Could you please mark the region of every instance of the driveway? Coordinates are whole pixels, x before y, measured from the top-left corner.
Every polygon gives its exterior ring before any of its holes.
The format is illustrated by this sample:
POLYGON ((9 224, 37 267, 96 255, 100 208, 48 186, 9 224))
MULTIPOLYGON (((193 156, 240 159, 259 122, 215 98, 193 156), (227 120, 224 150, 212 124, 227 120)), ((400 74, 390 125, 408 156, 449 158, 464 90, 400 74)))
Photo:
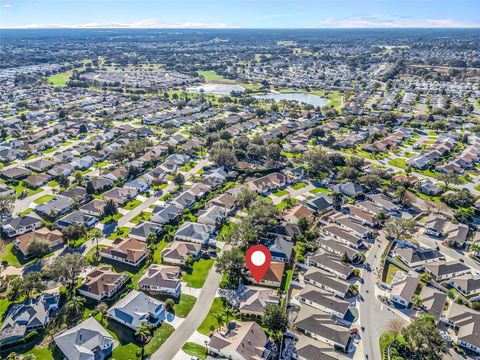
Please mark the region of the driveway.
POLYGON ((198 298, 193 308, 187 317, 178 327, 175 331, 166 341, 149 359, 156 360, 174 359, 181 349, 185 342, 187 342, 196 331, 207 315, 212 305, 222 277, 222 275, 217 273, 214 267, 212 267, 198 298))

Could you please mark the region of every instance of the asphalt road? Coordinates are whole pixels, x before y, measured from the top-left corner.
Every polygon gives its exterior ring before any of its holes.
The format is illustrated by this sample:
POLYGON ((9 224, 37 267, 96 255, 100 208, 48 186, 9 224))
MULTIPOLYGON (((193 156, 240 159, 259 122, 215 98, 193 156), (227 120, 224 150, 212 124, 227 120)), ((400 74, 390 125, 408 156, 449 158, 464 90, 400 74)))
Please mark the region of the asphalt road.
POLYGON ((360 288, 360 294, 363 299, 359 304, 359 311, 360 323, 364 331, 360 331, 365 359, 374 360, 381 359, 379 344, 379 339, 382 333, 388 330, 388 325, 391 320, 402 319, 377 299, 375 294, 376 280, 375 269, 380 265, 382 253, 388 244, 388 242, 381 233, 381 234, 369 252, 366 261, 371 266, 372 272, 364 270, 363 275, 364 282, 360 288), (381 244, 379 248, 377 244, 381 244))
MULTIPOLYGON (((207 315, 212 305, 221 280, 222 276, 216 272, 214 267, 212 267, 198 298, 193 308, 187 317, 167 340, 150 358, 153 360, 168 360, 173 359, 176 354, 180 351, 182 347, 201 324, 207 315)), ((228 245, 223 248, 228 249, 228 245)))

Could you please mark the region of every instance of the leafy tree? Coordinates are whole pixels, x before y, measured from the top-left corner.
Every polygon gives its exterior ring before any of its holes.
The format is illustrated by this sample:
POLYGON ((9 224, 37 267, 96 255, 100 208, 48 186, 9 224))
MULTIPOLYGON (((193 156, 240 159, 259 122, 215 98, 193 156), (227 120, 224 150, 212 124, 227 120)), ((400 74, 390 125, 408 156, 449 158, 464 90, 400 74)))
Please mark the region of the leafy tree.
POLYGON ((420 308, 423 304, 423 299, 417 294, 415 294, 412 299, 412 304, 418 308, 420 308))
POLYGON ((393 335, 394 340, 396 340, 402 331, 403 327, 404 329, 405 324, 402 320, 398 319, 393 319, 388 322, 388 328, 391 332, 393 335))
POLYGON ((86 227, 82 224, 74 224, 67 227, 63 230, 63 234, 65 238, 70 239, 78 239, 82 237, 87 235, 87 231, 86 227))
POLYGON ((28 250, 27 250, 29 255, 34 257, 35 258, 39 258, 47 254, 51 251, 49 242, 47 239, 36 237, 34 237, 30 242, 28 246, 28 250))
POLYGON ((440 335, 438 327, 436 326, 434 318, 429 315, 423 314, 422 316, 415 320, 405 328, 402 330, 402 334, 409 347, 415 352, 419 354, 421 359, 430 360, 439 360, 443 358, 443 354, 447 351, 447 344, 440 335))
POLYGON ((222 141, 214 144, 210 151, 210 160, 217 164, 219 166, 223 166, 227 168, 231 168, 236 164, 237 160, 234 149, 226 141, 222 141))
POLYGON ((239 193, 237 196, 236 200, 240 207, 244 208, 248 208, 253 201, 258 198, 258 194, 254 191, 244 187, 239 193))
POLYGON ((61 175, 58 179, 58 183, 61 188, 67 188, 70 184, 70 182, 67 176, 61 175))
POLYGON ((457 184, 455 185, 461 184, 461 180, 459 176, 456 174, 452 172, 447 172, 449 173, 442 173, 437 176, 438 180, 443 181, 447 190, 449 184, 457 184))
POLYGON ((21 276, 17 277, 10 282, 10 291, 8 295, 9 299, 13 301, 23 297, 31 298, 30 297, 45 290, 46 287, 42 279, 42 274, 37 271, 33 271, 28 273, 22 277, 21 276))
POLYGON ((262 317, 262 325, 270 330, 275 332, 278 331, 285 331, 287 327, 288 323, 288 316, 286 311, 280 306, 271 304, 266 306, 265 311, 262 317))
POLYGON ((185 181, 185 177, 180 173, 176 173, 173 178, 173 182, 178 186, 179 186, 183 185, 185 181))
POLYGON ((87 263, 85 258, 82 254, 74 253, 56 257, 52 262, 46 269, 46 274, 52 279, 61 283, 70 289, 75 285, 77 277, 80 275, 83 270, 87 267, 87 263))
POLYGON ((73 296, 66 304, 67 313, 72 316, 75 317, 81 316, 79 315, 82 314, 85 302, 85 298, 80 296, 73 296))
POLYGON ((11 215, 14 209, 15 200, 15 196, 13 195, 0 195, 0 217, 7 217, 11 215))
POLYGON ((367 189, 370 190, 378 189, 380 187, 382 179, 377 175, 375 174, 367 174, 358 178, 358 182, 367 189))
POLYGON ((387 234, 389 236, 395 239, 404 240, 410 239, 417 229, 417 226, 414 220, 410 219, 396 217, 392 217, 386 222, 384 226, 384 230, 387 234))
POLYGON ((323 150, 319 148, 313 148, 305 152, 303 156, 303 160, 308 166, 309 171, 312 175, 317 177, 321 175, 323 172, 331 170, 331 164, 329 160, 328 154, 323 150))
POLYGON ((475 201, 475 198, 467 191, 464 190, 460 191, 454 191, 446 193, 442 196, 443 201, 448 205, 454 208, 467 208, 473 205, 475 201))
POLYGON ((335 192, 331 194, 334 208, 339 209, 342 204, 343 198, 343 194, 340 192, 335 192))
POLYGON ((304 232, 308 230, 310 226, 309 222, 306 217, 301 217, 298 221, 297 225, 298 225, 302 232, 304 232))
POLYGON ((103 216, 105 217, 112 216, 112 217, 118 213, 118 208, 116 204, 113 200, 109 199, 105 204, 103 211, 103 216))
POLYGON ((172 299, 168 298, 169 299, 166 299, 165 303, 165 307, 167 311, 172 312, 173 312, 174 308, 174 301, 172 299))
POLYGON ((95 193, 95 190, 93 185, 91 181, 88 181, 86 185, 86 190, 87 194, 92 195, 95 193))
POLYGON ((216 271, 221 274, 226 274, 227 277, 231 285, 237 286, 241 276, 245 263, 244 255, 242 251, 239 247, 234 247, 230 249, 222 252, 221 256, 217 260, 215 264, 216 271))
POLYGON ((423 273, 419 276, 421 281, 424 283, 429 283, 432 279, 432 275, 429 273, 425 272, 423 273))

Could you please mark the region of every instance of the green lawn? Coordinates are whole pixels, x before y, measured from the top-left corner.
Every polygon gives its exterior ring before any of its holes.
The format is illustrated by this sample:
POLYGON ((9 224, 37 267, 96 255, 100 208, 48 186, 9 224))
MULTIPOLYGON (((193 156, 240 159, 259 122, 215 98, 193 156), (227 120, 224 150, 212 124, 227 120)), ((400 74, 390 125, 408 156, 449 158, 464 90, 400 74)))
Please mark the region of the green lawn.
POLYGON ((273 195, 277 197, 281 197, 289 194, 287 190, 282 189, 277 191, 272 194, 273 195))
POLYGON ((136 199, 127 203, 124 207, 124 209, 128 210, 132 210, 139 206, 141 203, 141 201, 136 199))
POLYGON ((385 281, 388 285, 389 284, 391 283, 396 272, 399 271, 403 272, 403 270, 402 270, 395 265, 391 263, 388 263, 387 273, 386 274, 385 281))
POLYGON ((207 276, 209 271, 213 265, 215 259, 200 259, 194 263, 193 268, 191 273, 189 275, 188 273, 184 275, 182 280, 186 282, 189 287, 196 288, 202 288, 207 276))
POLYGON ((150 220, 151 216, 152 216, 152 212, 143 212, 142 210, 142 212, 130 221, 131 222, 135 224, 136 224, 142 221, 146 221, 150 220))
POLYGON ((51 85, 56 86, 66 86, 72 73, 71 71, 69 71, 61 73, 48 77, 48 81, 51 85))
POLYGON ((215 71, 211 70, 209 71, 197 71, 198 75, 203 77, 206 83, 207 82, 213 82, 230 83, 234 83, 235 81, 227 79, 226 79, 222 76, 218 75, 215 71))
POLYGON ((22 267, 22 265, 17 257, 13 252, 14 247, 13 243, 9 242, 11 243, 6 244, 4 248, 1 252, 0 254, 0 258, 2 262, 7 262, 9 266, 10 265, 16 267, 22 267))
POLYGON ((282 291, 286 291, 289 289, 291 278, 292 280, 293 273, 293 269, 287 269, 285 273, 282 280, 281 287, 280 287, 282 291))
POLYGON ((115 240, 118 238, 122 238, 126 236, 130 231, 130 228, 128 227, 119 227, 121 228, 117 228, 108 238, 111 240, 115 240))
POLYGON ((31 350, 27 352, 27 354, 31 354, 35 356, 35 359, 40 360, 54 360, 54 358, 51 351, 48 347, 44 347, 36 346, 31 350))
POLYGON ((223 312, 224 306, 222 301, 221 298, 215 298, 213 303, 206 317, 199 327, 198 330, 201 334, 207 334, 211 331, 211 327, 214 327, 216 329, 220 327, 220 325, 217 321, 214 315, 214 314, 218 314, 223 312))
POLYGON ((326 194, 330 194, 333 192, 330 189, 322 187, 318 187, 310 191, 310 193, 315 194, 322 193, 326 194))
POLYGON ((195 304, 196 300, 197 299, 193 296, 189 295, 181 294, 179 303, 174 305, 174 307, 175 315, 184 318, 186 318, 192 309, 195 304))
POLYGON ((394 159, 393 159, 389 161, 388 160, 388 164, 402 169, 407 169, 408 167, 407 163, 406 165, 406 160, 398 158, 394 159))
POLYGON ((27 195, 28 197, 44 191, 40 188, 34 190, 24 186, 24 185, 23 181, 20 181, 14 188, 17 197, 21 197, 20 196, 25 190, 27 193, 27 195))
POLYGON ((35 210, 32 208, 28 208, 23 211, 17 214, 20 216, 22 216, 26 215, 31 212, 35 210))
POLYGON ((145 351, 145 355, 148 356, 152 355, 154 352, 160 348, 162 344, 166 341, 169 336, 172 335, 175 330, 173 326, 169 325, 170 324, 163 323, 159 328, 155 330, 153 338, 150 341, 145 347, 144 349, 145 351))
POLYGON ((0 301, 0 319, 3 319, 4 314, 7 312, 8 308, 9 307, 11 303, 8 299, 9 298, 5 298, 1 300, 0 301))
POLYGON ((202 360, 206 358, 207 350, 204 346, 191 342, 186 342, 182 348, 183 351, 189 355, 192 356, 196 357, 202 360))
POLYGON ((307 184, 302 182, 298 182, 300 183, 297 183, 291 187, 295 190, 298 190, 302 188, 307 186, 307 184))
POLYGON ((124 215, 120 213, 118 213, 113 216, 108 216, 102 219, 101 222, 101 223, 105 224, 108 223, 112 221, 117 221, 124 215))
POLYGON ((54 187, 58 185, 58 182, 56 181, 49 181, 51 182, 47 183, 47 186, 52 187, 54 187))
POLYGON ((47 154, 55 152, 58 148, 54 147, 53 147, 51 148, 50 148, 46 150, 43 151, 44 154, 47 154))
POLYGON ((276 206, 279 211, 281 211, 288 207, 292 206, 298 202, 298 200, 294 198, 287 200, 283 200, 278 204, 276 206))
MULTIPOLYGON (((379 343, 382 360, 386 359, 385 354, 386 349, 390 343, 394 340, 394 336, 393 332, 389 331, 387 331, 380 336, 379 343)), ((401 342, 401 343, 405 341, 400 333, 397 338, 397 341, 401 342)), ((392 353, 392 359, 399 359, 399 357, 394 357, 392 353)))
POLYGON ((54 195, 48 194, 43 196, 42 196, 34 200, 34 203, 37 204, 43 204, 48 202, 54 199, 55 197, 54 195))

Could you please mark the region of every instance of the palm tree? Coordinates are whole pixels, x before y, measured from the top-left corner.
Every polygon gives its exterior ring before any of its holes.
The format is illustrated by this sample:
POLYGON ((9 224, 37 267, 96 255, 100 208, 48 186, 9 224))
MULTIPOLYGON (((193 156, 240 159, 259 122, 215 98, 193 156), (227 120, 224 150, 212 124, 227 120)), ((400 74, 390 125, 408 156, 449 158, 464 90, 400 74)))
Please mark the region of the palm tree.
POLYGON ((234 317, 236 313, 236 310, 232 307, 228 306, 226 307, 225 307, 222 313, 222 315, 224 315, 226 319, 226 323, 228 324, 230 319, 234 317))
POLYGON ((80 296, 73 296, 66 304, 66 308, 68 313, 74 316, 79 316, 82 312, 85 302, 85 298, 84 298, 80 296))
POLYGON ((365 253, 361 252, 358 252, 355 256, 356 258, 359 263, 363 263, 365 261, 366 257, 365 253))
POLYGON ((472 253, 474 255, 480 254, 480 243, 472 243, 469 248, 470 253, 472 253))
POLYGON ((95 308, 98 314, 99 313, 101 316, 101 321, 103 321, 105 315, 108 309, 108 305, 104 302, 100 302, 95 308))
POLYGON ((216 312, 218 313, 214 313, 213 316, 216 320, 220 328, 221 327, 224 325, 225 322, 224 319, 224 313, 222 312, 216 312))
POLYGON ((145 344, 150 336, 151 336, 152 326, 143 321, 140 326, 139 326, 135 332, 135 336, 137 336, 143 344, 145 344))
POLYGON ((418 295, 414 295, 412 299, 412 303, 415 307, 420 308, 422 307, 423 303, 423 299, 418 295))

